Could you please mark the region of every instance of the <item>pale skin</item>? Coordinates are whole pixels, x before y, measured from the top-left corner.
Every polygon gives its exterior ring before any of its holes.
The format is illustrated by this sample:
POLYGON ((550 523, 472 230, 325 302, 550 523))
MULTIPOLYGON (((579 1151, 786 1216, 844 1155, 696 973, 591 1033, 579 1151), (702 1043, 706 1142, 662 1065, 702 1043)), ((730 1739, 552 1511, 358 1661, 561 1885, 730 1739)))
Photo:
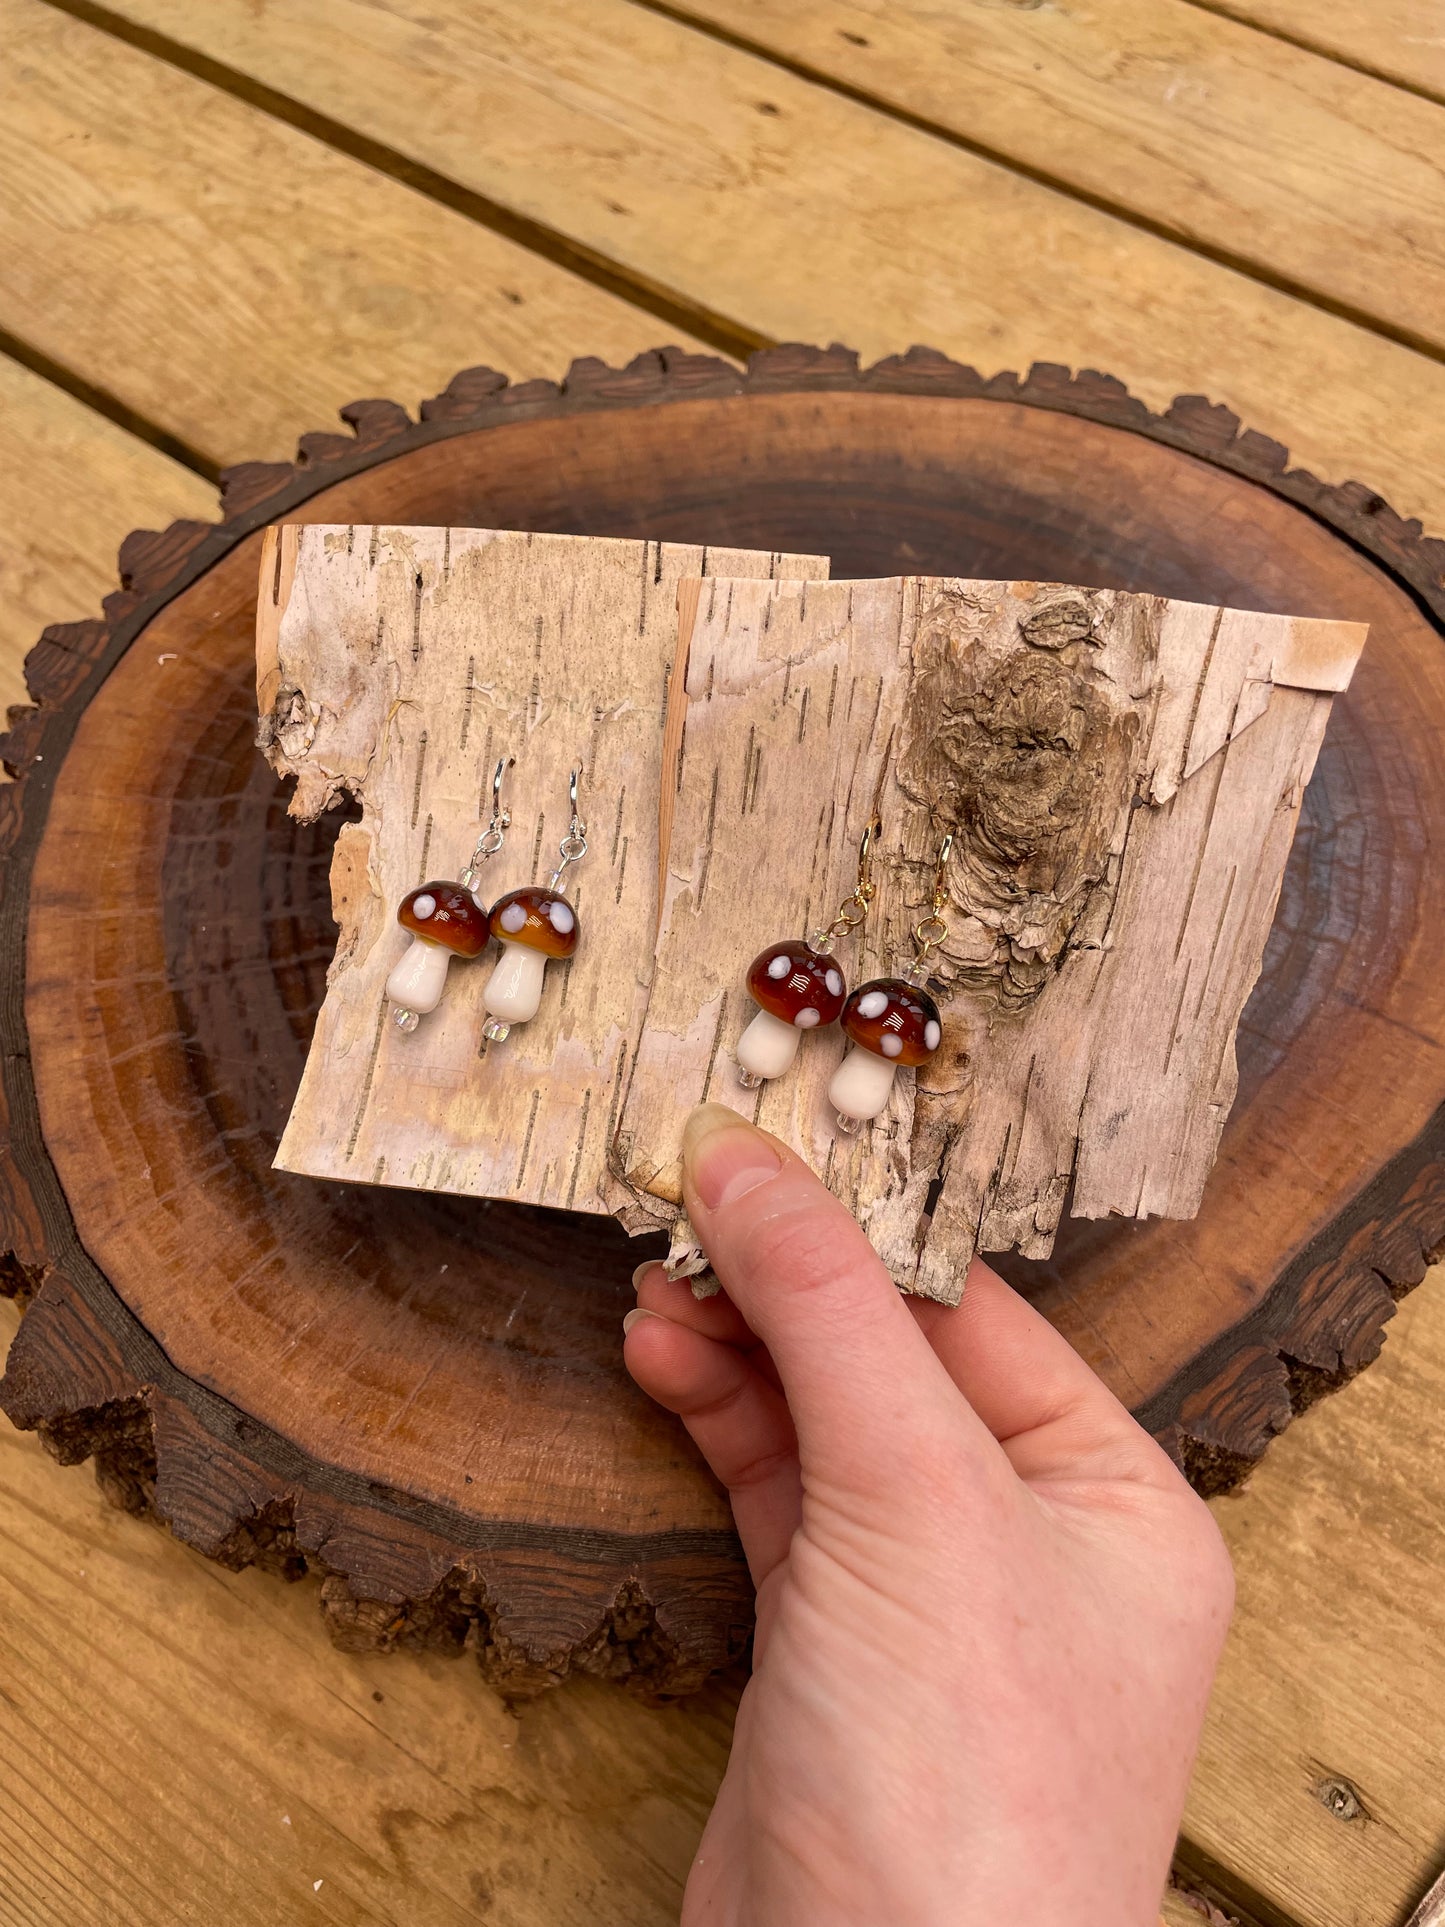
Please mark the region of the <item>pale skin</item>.
POLYGON ((689 1876, 681 1919, 692 1927, 1155 1927, 1206 1699, 1233 1602, 1231 1565, 1211 1516, 1168 1458, 1055 1330, 979 1261, 958 1310, 900 1297, 854 1220, 793 1155, 725 1108, 707 1105, 687 1120, 684 1191, 689 1215, 726 1291, 702 1302, 653 1264, 638 1271, 638 1309, 627 1318, 626 1363, 639 1385, 681 1418, 729 1496, 757 1592, 758 1636, 728 1768, 689 1876))

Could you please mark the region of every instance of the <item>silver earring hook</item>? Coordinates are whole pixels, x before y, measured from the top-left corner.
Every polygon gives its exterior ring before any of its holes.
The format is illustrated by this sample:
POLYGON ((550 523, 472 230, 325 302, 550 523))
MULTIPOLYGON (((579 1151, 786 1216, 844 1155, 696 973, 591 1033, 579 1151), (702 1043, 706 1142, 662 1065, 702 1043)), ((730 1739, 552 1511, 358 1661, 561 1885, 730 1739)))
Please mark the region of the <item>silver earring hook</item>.
POLYGON ((574 767, 569 778, 570 823, 568 831, 559 845, 559 863, 551 875, 549 887, 555 889, 559 888, 566 868, 586 855, 588 847, 586 825, 579 812, 579 785, 581 774, 581 767, 574 767))
POLYGON ((459 880, 467 889, 473 889, 481 869, 485 862, 500 851, 511 822, 510 811, 502 805, 501 796, 503 781, 507 770, 514 766, 515 758, 508 756, 498 760, 492 780, 492 812, 489 825, 479 838, 470 861, 459 880))

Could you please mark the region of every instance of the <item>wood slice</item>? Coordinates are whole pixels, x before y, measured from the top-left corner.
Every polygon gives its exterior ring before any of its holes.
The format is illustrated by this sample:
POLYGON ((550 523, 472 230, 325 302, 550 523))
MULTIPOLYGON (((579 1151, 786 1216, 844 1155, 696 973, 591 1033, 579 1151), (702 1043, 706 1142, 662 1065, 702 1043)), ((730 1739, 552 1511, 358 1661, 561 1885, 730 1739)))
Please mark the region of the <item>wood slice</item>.
POLYGON ((344 410, 355 436, 307 436, 297 466, 245 466, 226 477, 225 523, 130 537, 105 620, 48 631, 28 663, 35 709, 17 713, 4 755, 21 781, 1 794, 0 1011, 6 1115, 0 1176, 8 1286, 30 1301, 0 1391, 6 1411, 69 1460, 94 1454, 107 1487, 217 1559, 321 1570, 332 1624, 355 1643, 473 1646, 490 1672, 523 1686, 586 1666, 663 1691, 684 1691, 746 1642, 751 1598, 723 1501, 677 1428, 630 1387, 618 1335, 639 1250, 606 1220, 312 1180, 271 1169, 335 941, 326 881, 337 818, 299 831, 254 743, 253 630, 260 529, 282 519, 528 528, 829 554, 836 576, 920 571, 1070 581, 1371 624, 1370 645, 1332 720, 1304 811, 1263 973, 1240 1029, 1240 1095, 1195 1221, 1067 1224, 1052 1261, 1008 1269, 1208 1491, 1237 1480, 1297 1409, 1374 1357, 1392 1307, 1445 1236, 1445 974, 1439 967, 1445 821, 1445 552, 1360 485, 1331 488, 1288 468, 1285 452, 1194 397, 1155 417, 1106 377, 1044 367, 990 381, 924 350, 862 372, 845 350, 781 349, 748 370, 668 352, 615 371, 584 360, 560 388, 468 370, 412 421, 391 402, 344 410))

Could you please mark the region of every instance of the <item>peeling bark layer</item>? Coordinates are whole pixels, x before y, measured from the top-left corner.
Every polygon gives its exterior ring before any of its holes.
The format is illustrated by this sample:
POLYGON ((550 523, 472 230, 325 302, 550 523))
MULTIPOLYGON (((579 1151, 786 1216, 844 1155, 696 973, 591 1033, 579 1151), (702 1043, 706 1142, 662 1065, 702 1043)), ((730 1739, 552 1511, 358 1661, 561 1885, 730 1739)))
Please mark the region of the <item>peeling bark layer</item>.
POLYGON ((687 666, 689 702, 653 987, 613 1151, 619 1189, 637 1215, 669 1227, 679 1203, 679 1097, 730 1103, 791 1142, 851 1208, 901 1287, 953 1303, 976 1249, 1048 1257, 1069 1190, 1077 1216, 1194 1215, 1235 1093, 1234 1030, 1258 969, 1292 835, 1335 692, 1346 684, 1365 634, 1359 625, 1232 610, 1110 590, 906 577, 853 582, 714 581, 703 586, 687 666), (789 1074, 755 1092, 740 1085, 732 1052, 754 1009, 738 981, 751 949, 825 925, 853 884, 856 839, 876 801, 882 806, 876 903, 838 956, 852 983, 905 970, 915 955, 910 932, 930 913, 940 840, 954 838, 933 977, 945 995, 943 1046, 917 1076, 896 1075, 888 1110, 854 1138, 838 1133, 825 1093, 847 1045, 836 1028, 806 1039, 789 1074))

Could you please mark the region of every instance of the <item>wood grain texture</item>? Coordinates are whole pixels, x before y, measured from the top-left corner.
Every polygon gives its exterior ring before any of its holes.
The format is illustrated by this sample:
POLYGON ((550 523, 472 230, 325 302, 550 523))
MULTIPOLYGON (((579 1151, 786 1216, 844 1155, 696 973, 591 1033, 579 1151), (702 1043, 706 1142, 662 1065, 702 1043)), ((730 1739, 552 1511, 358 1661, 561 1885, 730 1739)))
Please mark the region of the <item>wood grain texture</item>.
POLYGON ((216 512, 215 491, 207 482, 17 363, 0 356, 0 418, 6 454, 0 465, 0 709, 24 701, 23 659, 47 621, 94 614, 115 583, 114 557, 121 540, 138 522, 163 526, 181 517, 209 518, 216 512), (76 487, 77 474, 86 477, 83 490, 76 487))
POLYGON ((162 1530, 114 1511, 90 1481, 65 1472, 0 1420, 0 1738, 8 1765, 0 1792, 0 1924, 10 1927, 281 1927, 306 1919, 365 1927, 593 1927, 597 1921, 672 1927, 693 1849, 725 1761, 738 1682, 721 1682, 683 1707, 652 1709, 595 1683, 510 1707, 482 1681, 471 1657, 413 1654, 400 1661, 335 1647, 317 1612, 318 1581, 283 1587, 257 1571, 238 1575, 204 1564, 162 1530))
POLYGON ((1233 1033, 1258 967, 1300 806, 1336 690, 1346 687, 1364 637, 1360 628, 1039 583, 909 577, 860 581, 705 583, 690 645, 688 710, 657 960, 645 1025, 618 1126, 616 1169, 641 1221, 669 1223, 680 1204, 679 1096, 730 1103, 788 1141, 848 1204, 903 1287, 954 1303, 975 1248, 1047 1258, 1068 1194, 1077 1217, 1190 1217, 1197 1211, 1236 1084, 1233 1033), (944 995, 944 1046, 915 1078, 899 1073, 886 1114, 852 1140, 838 1134, 825 1092, 847 1043, 836 1029, 805 1040, 792 1073, 755 1093, 740 1087, 730 1053, 753 1010, 739 979, 753 949, 825 925, 854 882, 856 838, 876 797, 883 817, 878 900, 841 961, 852 983, 905 970, 915 955, 909 932, 928 912, 940 840, 955 838, 934 979, 944 995))
POLYGON ((1238 1927, 1238 1923, 1217 1909, 1212 1909, 1202 1896, 1186 1888, 1172 1888, 1165 1894, 1160 1918, 1162 1927, 1238 1927))
MULTIPOLYGON (((508 1704, 463 1661, 414 1654, 398 1666, 327 1641, 306 1584, 286 1588, 204 1567, 165 1534, 113 1511, 94 1487, 66 1476, 0 1419, 0 1743, 11 1766, 0 1796, 0 1927, 176 1927, 197 1921, 266 1927, 308 1916, 363 1927, 461 1927, 502 1918, 511 1927, 673 1926, 692 1854, 726 1760, 740 1680, 733 1674, 681 1706, 651 1708, 582 1682, 536 1702, 508 1704)), ((14 1320, 0 1304, 0 1333, 14 1320)))
POLYGON ((1435 0, 1334 0, 1325 8, 1306 0, 1207 0, 1214 11, 1241 22, 1279 34, 1342 63, 1419 90, 1445 101, 1445 34, 1435 0))
POLYGON ((1206 1726, 1185 1819, 1185 1863, 1224 1869, 1260 1915, 1324 1927, 1399 1927, 1422 1897, 1445 1857, 1438 1774, 1440 1706, 1445 1705, 1439 1522, 1445 1498, 1439 1423, 1445 1378, 1445 1268, 1437 1268, 1401 1311, 1382 1360, 1340 1399, 1323 1405, 1284 1439, 1246 1491, 1215 1508, 1237 1565, 1238 1607, 1206 1726))
POLYGON ((1250 271, 1438 350, 1445 338, 1445 109, 1182 0, 1105 0, 1091 7, 962 5, 941 9, 922 0, 837 0, 801 8, 780 0, 689 0, 680 11, 754 43, 1250 271))
POLYGON ((849 340, 871 359, 923 339, 989 368, 1025 368, 1036 359, 1115 371, 1141 399, 1160 410, 1184 389, 1229 406, 1330 482, 1362 474, 1406 512, 1445 526, 1445 454, 1433 424, 1445 411, 1445 366, 991 162, 624 0, 390 0, 312 0, 259 14, 238 0, 196 9, 186 0, 122 0, 126 17, 153 24, 451 180, 547 225, 648 288, 777 341, 830 340, 846 311, 849 340))
MULTIPOLYGON (((0 1813, 0 1919, 6 1927, 167 1927, 193 1917, 267 1927, 330 1893, 362 1927, 487 1919, 487 1902, 519 1927, 567 1927, 589 1905, 646 1926, 674 1921, 682 1877, 727 1752, 736 1681, 659 1712, 584 1681, 509 1712, 468 1664, 417 1653, 390 1659, 335 1647, 318 1623, 313 1590, 207 1566, 143 1522, 127 1518, 0 1421, 1 1734, 11 1768, 0 1813)), ((1236 1560, 1242 1602, 1192 1785, 1184 1859, 1279 1899, 1279 1918, 1306 1927, 1397 1927, 1430 1884, 1440 1851, 1433 1704, 1418 1675, 1445 1647, 1433 1543, 1433 1469, 1445 1383, 1445 1272, 1437 1272, 1404 1310, 1378 1367, 1300 1425, 1244 1492, 1215 1504, 1236 1560), (1344 1775, 1369 1796, 1369 1819, 1346 1820, 1318 1803, 1319 1781, 1344 1775)), ((1172 1893, 1162 1908, 1168 1927, 1219 1927, 1172 1893)), ((0 1334, 14 1331, 14 1308, 0 1303, 0 1334)))
POLYGON ((375 393, 379 382, 410 395, 434 392, 457 366, 491 355, 523 375, 557 374, 579 337, 624 360, 655 338, 656 321, 513 243, 240 102, 34 0, 0 0, 6 54, 0 84, 0 325, 146 417, 217 465, 290 454, 297 421, 328 419, 339 395, 375 393))
POLYGON ((480 532, 472 529, 286 528, 262 555, 257 690, 272 767, 297 781, 291 814, 308 822, 349 796, 363 813, 339 838, 332 876, 341 925, 327 995, 276 1162, 281 1170, 594 1212, 647 1004, 657 900, 661 749, 681 581, 702 570, 729 576, 825 574, 826 560, 683 545, 480 532), (582 938, 573 958, 550 967, 541 1010, 498 1045, 482 1044, 482 994, 496 954, 450 969, 443 1004, 408 1037, 388 1021, 384 983, 410 940, 395 924, 395 906, 426 879, 458 877, 486 823, 493 767, 514 757, 503 788, 513 827, 477 887, 489 903, 520 884, 546 882, 568 823, 567 771, 578 766, 591 850, 567 875, 582 938))
POLYGON ((1292 1414, 1376 1356, 1385 1322, 1445 1233, 1438 930, 1445 881, 1431 857, 1445 816, 1438 550, 1365 489, 1330 490, 1224 415, 1187 402, 1156 418, 1107 379, 1048 369, 993 383, 927 352, 864 371, 841 349, 757 356, 746 375, 713 359, 659 353, 619 370, 579 362, 563 391, 467 370, 412 423, 391 403, 347 408, 355 436, 308 436, 302 469, 255 465, 228 477, 225 526, 134 538, 104 622, 48 633, 27 667, 37 707, 17 719, 2 753, 27 778, 5 801, 0 1006, 5 1287, 33 1294, 0 1394, 7 1411, 73 1459, 94 1453, 111 1488, 223 1562, 319 1567, 326 1612, 353 1641, 476 1646, 489 1670, 531 1684, 580 1668, 680 1691, 739 1649, 751 1598, 722 1500, 677 1429, 626 1382, 616 1335, 636 1255, 604 1220, 292 1178, 270 1168, 336 942, 327 886, 331 835, 292 824, 253 745, 256 564, 267 521, 523 527, 822 554, 849 577, 957 567, 986 580, 1041 574, 1282 613, 1311 607, 1371 625, 1372 645, 1337 709, 1310 789, 1265 970, 1242 1027, 1241 1091, 1200 1216, 1189 1224, 1076 1226, 1050 1263, 1015 1268, 1024 1288, 1209 1490, 1237 1482, 1292 1414), (107 914, 81 892, 105 821, 107 914))

